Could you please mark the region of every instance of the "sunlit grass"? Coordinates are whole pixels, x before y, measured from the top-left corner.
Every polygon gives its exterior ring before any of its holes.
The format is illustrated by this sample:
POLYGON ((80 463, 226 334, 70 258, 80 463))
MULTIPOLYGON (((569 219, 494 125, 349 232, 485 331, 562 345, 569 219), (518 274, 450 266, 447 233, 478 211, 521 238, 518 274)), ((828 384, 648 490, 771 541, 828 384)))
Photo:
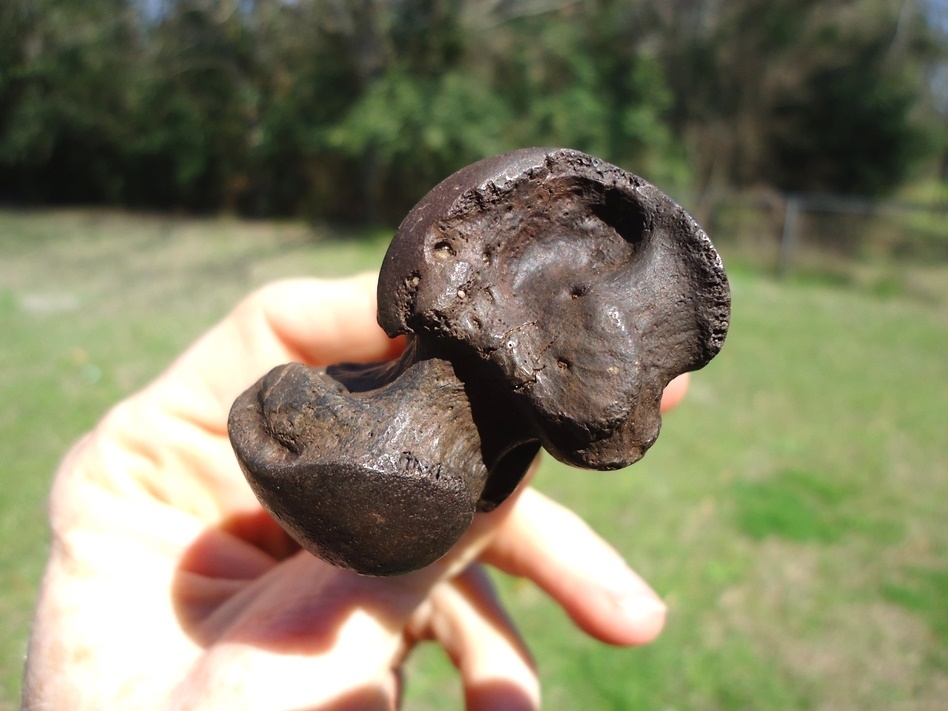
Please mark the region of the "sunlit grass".
MULTIPOLYGON (((575 508, 618 547, 664 596, 670 607, 668 627, 657 644, 638 650, 608 648, 585 639, 540 592, 519 580, 497 580, 535 654, 550 709, 839 709, 940 708, 948 694, 944 592, 948 566, 946 406, 948 401, 948 298, 927 299, 901 290, 890 294, 800 278, 781 282, 735 269, 733 328, 721 356, 694 378, 692 390, 681 408, 667 416, 660 440, 642 462, 621 473, 576 472, 548 459, 537 486, 575 508)), ((0 685, 0 709, 15 709, 28 623, 45 552, 44 495, 57 462, 73 440, 94 424, 111 403, 145 383, 256 284, 287 275, 348 273, 377 267, 386 242, 383 233, 364 239, 330 239, 296 224, 252 224, 75 212, 0 215, 0 685)), ((422 654, 409 675, 408 709, 456 708, 460 697, 449 663, 433 650, 422 654)), ((948 285, 931 278, 926 295, 948 285)))

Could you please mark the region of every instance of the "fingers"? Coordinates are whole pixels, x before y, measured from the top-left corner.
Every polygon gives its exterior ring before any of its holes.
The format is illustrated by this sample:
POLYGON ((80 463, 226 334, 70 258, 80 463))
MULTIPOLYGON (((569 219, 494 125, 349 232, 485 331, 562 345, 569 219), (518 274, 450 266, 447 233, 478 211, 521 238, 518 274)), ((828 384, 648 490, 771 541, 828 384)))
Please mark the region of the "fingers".
POLYGON ((174 708, 335 709, 392 709, 398 692, 392 669, 403 654, 403 628, 427 595, 433 580, 404 577, 383 579, 360 576, 334 567, 301 552, 243 587, 200 621, 192 633, 204 648, 177 690, 174 708))
POLYGON ((399 349, 378 326, 376 318, 376 273, 366 273, 342 280, 331 281, 301 280, 279 282, 263 289, 250 297, 249 304, 257 304, 273 334, 297 362, 325 365, 345 361, 370 361, 391 358, 399 349))
POLYGON ((665 606, 647 584, 629 568, 616 551, 575 514, 532 489, 528 489, 522 494, 516 507, 499 525, 493 540, 482 556, 482 560, 508 573, 531 579, 559 603, 581 629, 599 640, 616 645, 635 645, 651 642, 664 626, 665 606))
POLYGON ((468 711, 539 708, 539 686, 530 656, 496 596, 481 566, 473 566, 451 580, 437 582, 430 576, 407 576, 385 579, 359 577, 300 554, 237 593, 201 623, 205 649, 176 690, 175 699, 181 707, 286 709, 291 708, 392 708, 399 696, 399 669, 407 647, 422 639, 431 639, 442 645, 460 672, 468 711), (352 689, 360 690, 358 697, 352 697, 352 689))
POLYGON ((474 564, 457 577, 434 588, 421 636, 431 638, 442 646, 460 672, 467 711, 528 710, 539 708, 540 698, 539 682, 529 653, 498 599, 488 577, 481 566, 474 564))
POLYGON ((395 356, 403 347, 402 341, 389 339, 376 322, 375 274, 365 274, 340 280, 292 280, 274 283, 250 295, 233 312, 189 349, 157 384, 167 403, 181 417, 218 431, 222 429, 231 405, 237 396, 274 366, 291 361, 320 365, 342 362, 385 360, 395 356))
POLYGON ((661 404, 661 412, 664 413, 669 411, 678 405, 684 397, 688 389, 690 381, 690 373, 684 373, 671 381, 666 387, 663 393, 661 404))

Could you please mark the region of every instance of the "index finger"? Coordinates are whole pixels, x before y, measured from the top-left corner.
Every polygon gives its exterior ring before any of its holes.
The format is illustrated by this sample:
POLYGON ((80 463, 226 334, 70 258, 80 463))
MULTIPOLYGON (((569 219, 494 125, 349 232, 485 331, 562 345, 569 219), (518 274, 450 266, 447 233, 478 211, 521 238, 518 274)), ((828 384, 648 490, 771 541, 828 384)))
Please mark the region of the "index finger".
POLYGON ((368 362, 393 358, 404 348, 401 340, 390 339, 376 323, 375 273, 367 273, 339 280, 295 279, 273 283, 253 293, 237 306, 233 312, 186 351, 158 382, 164 393, 177 393, 175 409, 178 415, 212 430, 223 427, 234 399, 273 367, 291 361, 315 365, 327 365, 341 361, 368 362))

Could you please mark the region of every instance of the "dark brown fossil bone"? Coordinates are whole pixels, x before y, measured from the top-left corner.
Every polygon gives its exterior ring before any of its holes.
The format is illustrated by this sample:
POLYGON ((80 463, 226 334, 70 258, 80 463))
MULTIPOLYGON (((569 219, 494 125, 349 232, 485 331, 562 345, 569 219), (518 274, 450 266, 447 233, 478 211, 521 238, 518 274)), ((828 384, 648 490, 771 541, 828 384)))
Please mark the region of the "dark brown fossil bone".
POLYGON ((427 565, 448 551, 468 527, 476 510, 491 510, 514 490, 541 445, 559 460, 585 469, 615 469, 636 462, 658 437, 662 388, 676 375, 702 367, 720 350, 728 328, 730 296, 721 261, 704 232, 684 210, 641 178, 587 155, 567 149, 526 149, 482 160, 445 179, 417 204, 399 227, 382 265, 378 286, 379 322, 389 335, 409 334, 409 346, 400 360, 367 366, 346 364, 317 370, 293 363, 274 369, 235 401, 228 426, 238 460, 259 500, 303 547, 332 563, 371 575, 395 575, 427 565))

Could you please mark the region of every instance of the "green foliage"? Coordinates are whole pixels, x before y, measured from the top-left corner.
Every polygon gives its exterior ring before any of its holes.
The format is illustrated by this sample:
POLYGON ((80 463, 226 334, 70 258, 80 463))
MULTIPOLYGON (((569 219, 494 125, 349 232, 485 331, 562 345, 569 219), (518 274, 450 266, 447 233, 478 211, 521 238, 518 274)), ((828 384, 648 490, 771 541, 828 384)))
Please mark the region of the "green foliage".
MULTIPOLYGON (((354 161, 370 156, 372 165, 366 165, 362 175, 367 189, 375 188, 377 192, 367 195, 367 205, 377 208, 383 192, 400 207, 423 194, 434 182, 466 164, 501 151, 506 147, 501 137, 508 115, 507 107, 481 84, 472 82, 459 73, 450 71, 424 81, 413 79, 403 71, 395 70, 377 79, 348 113, 327 135, 328 144, 354 161)), ((386 216, 397 220, 398 213, 386 216)))
POLYGON ((200 194, 199 181, 207 169, 208 151, 206 137, 202 129, 202 118, 197 108, 182 91, 156 77, 141 82, 132 89, 130 119, 138 128, 127 146, 128 155, 127 190, 123 200, 129 205, 150 206, 167 208, 182 205, 193 205, 192 200, 200 194))
POLYGON ((689 0, 668 4, 606 0, 518 4, 441 0, 337 2, 262 0, 165 0, 157 16, 143 0, 7 0, 0 8, 0 198, 21 202, 92 202, 142 207, 394 221, 446 173, 487 154, 528 145, 565 145, 592 152, 678 192, 749 186, 878 194, 893 189, 944 140, 943 120, 922 78, 944 52, 944 38, 899 0, 755 0, 718 4, 689 0))
POLYGON ((126 88, 132 79, 137 58, 131 13, 122 0, 99 0, 87 3, 71 0, 56 1, 16 2, 0 19, 20 24, 16 40, 20 55, 8 69, 8 92, 15 97, 0 120, 0 188, 28 199, 78 201, 100 199, 116 202, 122 198, 122 144, 130 138, 131 128, 123 119, 126 112, 126 88))
POLYGON ((903 183, 917 158, 925 153, 926 136, 911 118, 918 90, 905 77, 886 70, 883 59, 877 52, 870 52, 865 56, 857 56, 853 64, 819 69, 809 76, 797 95, 775 109, 779 114, 774 122, 773 151, 774 182, 785 190, 817 190, 867 195, 885 194, 903 183))
POLYGON ((513 133, 521 145, 565 145, 599 155, 659 180, 659 173, 673 173, 680 167, 665 116, 673 100, 660 62, 640 50, 639 19, 624 3, 594 3, 588 12, 518 20, 501 32, 506 35, 505 54, 499 58, 498 87, 518 118, 513 133))
POLYGON ((942 129, 944 118, 931 108, 925 68, 944 53, 944 43, 916 6, 893 0, 746 0, 722 5, 720 11, 707 13, 706 2, 684 1, 683 11, 662 16, 663 31, 668 34, 662 50, 675 100, 670 116, 680 134, 689 138, 697 192, 766 186, 786 190, 879 195, 894 190, 925 156, 923 150, 942 129))

